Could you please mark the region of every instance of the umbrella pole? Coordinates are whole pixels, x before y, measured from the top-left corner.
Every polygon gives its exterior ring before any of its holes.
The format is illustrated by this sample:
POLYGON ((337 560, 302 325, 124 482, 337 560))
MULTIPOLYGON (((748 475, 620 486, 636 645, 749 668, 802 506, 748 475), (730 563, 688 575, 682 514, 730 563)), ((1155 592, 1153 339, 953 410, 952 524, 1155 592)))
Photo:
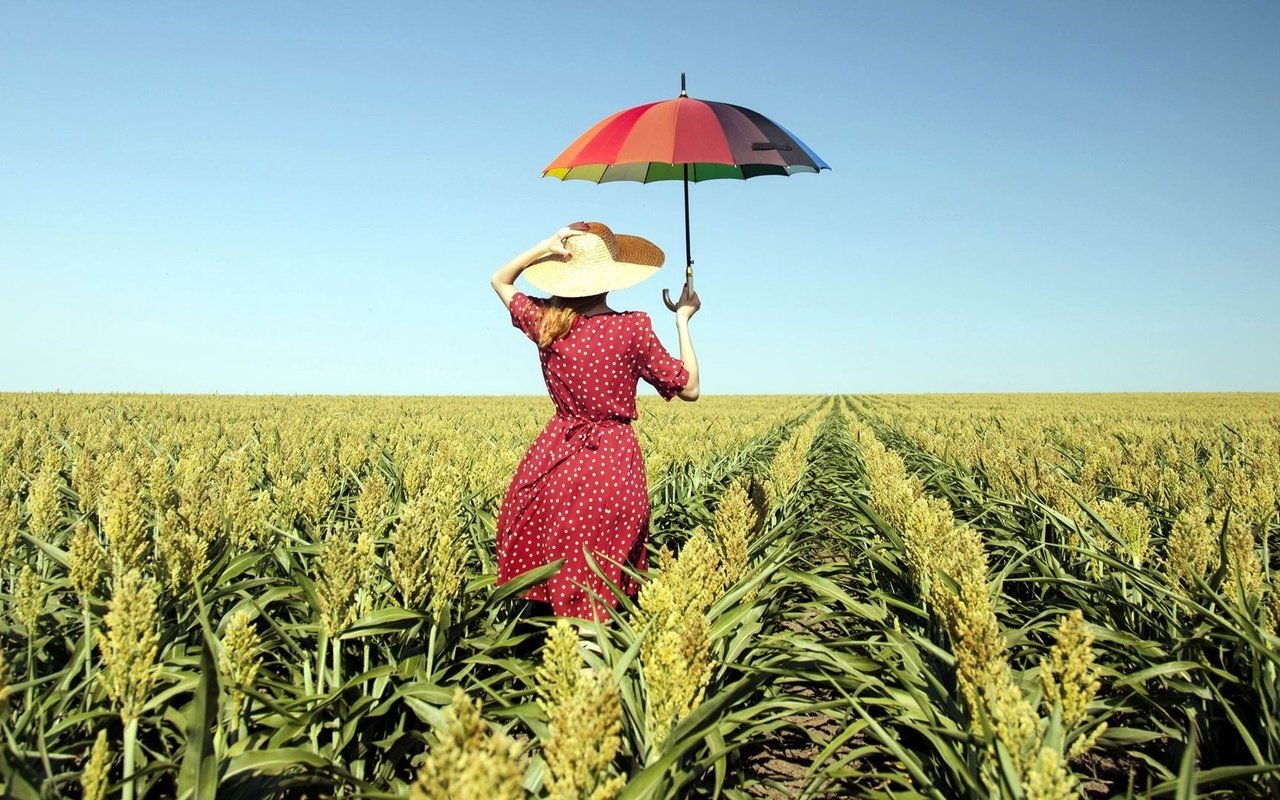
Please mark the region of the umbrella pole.
MULTIPOLYGON (((693 273, 693 260, 691 254, 690 220, 689 211, 689 187, 688 176, 689 166, 686 162, 684 169, 683 191, 684 195, 685 238, 686 248, 686 270, 685 281, 691 295, 693 291, 692 283, 693 273)), ((678 306, 670 300, 669 290, 663 289, 663 296, 664 302, 670 310, 674 311, 678 306)))
MULTIPOLYGON (((691 295, 693 291, 692 281, 693 275, 692 268, 694 263, 691 254, 690 222, 689 205, 689 166, 686 162, 684 166, 683 183, 685 231, 686 255, 686 269, 685 282, 691 295)), ((663 293, 664 304, 673 312, 678 306, 671 301, 668 290, 664 288, 663 293)), ((680 97, 687 97, 685 73, 681 72, 681 90, 680 97)))

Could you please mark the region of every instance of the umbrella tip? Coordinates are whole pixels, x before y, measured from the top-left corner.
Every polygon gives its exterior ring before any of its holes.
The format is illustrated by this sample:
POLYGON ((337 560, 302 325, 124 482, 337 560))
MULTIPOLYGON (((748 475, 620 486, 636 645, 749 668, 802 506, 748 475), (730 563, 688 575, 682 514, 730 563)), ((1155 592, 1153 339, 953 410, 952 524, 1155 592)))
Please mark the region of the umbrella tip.
POLYGON ((681 88, 680 97, 687 97, 686 84, 686 74, 683 72, 681 72, 681 88))

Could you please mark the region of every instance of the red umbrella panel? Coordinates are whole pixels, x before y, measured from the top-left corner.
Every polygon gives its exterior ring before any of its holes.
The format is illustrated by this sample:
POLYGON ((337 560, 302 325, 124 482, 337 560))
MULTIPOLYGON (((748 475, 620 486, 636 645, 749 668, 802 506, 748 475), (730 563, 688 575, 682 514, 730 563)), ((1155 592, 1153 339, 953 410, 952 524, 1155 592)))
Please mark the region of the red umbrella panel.
MULTIPOLYGON (((807 145, 780 125, 761 114, 741 106, 691 98, 683 91, 678 98, 635 106, 610 115, 585 132, 548 165, 542 174, 563 180, 580 179, 596 182, 684 180, 687 281, 692 291, 692 264, 689 224, 688 183, 716 179, 745 179, 765 175, 788 175, 831 169, 807 145)), ((674 309, 667 290, 662 291, 668 307, 674 309)))

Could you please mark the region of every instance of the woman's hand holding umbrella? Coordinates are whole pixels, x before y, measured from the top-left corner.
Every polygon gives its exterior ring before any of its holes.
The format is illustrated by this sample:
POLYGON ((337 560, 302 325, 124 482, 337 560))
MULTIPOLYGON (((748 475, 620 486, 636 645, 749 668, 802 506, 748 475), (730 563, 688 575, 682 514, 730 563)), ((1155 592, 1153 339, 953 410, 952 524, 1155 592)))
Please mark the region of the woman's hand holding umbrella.
POLYGON ((686 321, 694 315, 700 308, 701 304, 697 293, 691 290, 690 283, 686 281, 681 295, 674 309, 677 317, 686 321))
POLYGON ((689 330, 689 320, 701 308, 701 303, 696 292, 692 290, 691 281, 686 281, 677 304, 670 304, 676 315, 676 327, 679 335, 680 347, 680 360, 689 375, 685 384, 678 393, 683 399, 691 401, 696 400, 700 393, 700 373, 689 330))

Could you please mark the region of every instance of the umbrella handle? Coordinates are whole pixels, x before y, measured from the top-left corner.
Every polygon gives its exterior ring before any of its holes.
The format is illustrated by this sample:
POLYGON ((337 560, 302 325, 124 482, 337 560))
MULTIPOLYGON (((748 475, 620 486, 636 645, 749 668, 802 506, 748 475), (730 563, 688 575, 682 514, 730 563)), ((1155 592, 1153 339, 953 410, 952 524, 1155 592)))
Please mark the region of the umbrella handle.
MULTIPOLYGON (((689 263, 686 268, 686 283, 689 288, 691 294, 693 290, 693 278, 692 263, 689 263)), ((669 290, 664 288, 663 291, 663 299, 665 304, 669 310, 674 311, 677 309, 677 305, 670 300, 669 290)))

